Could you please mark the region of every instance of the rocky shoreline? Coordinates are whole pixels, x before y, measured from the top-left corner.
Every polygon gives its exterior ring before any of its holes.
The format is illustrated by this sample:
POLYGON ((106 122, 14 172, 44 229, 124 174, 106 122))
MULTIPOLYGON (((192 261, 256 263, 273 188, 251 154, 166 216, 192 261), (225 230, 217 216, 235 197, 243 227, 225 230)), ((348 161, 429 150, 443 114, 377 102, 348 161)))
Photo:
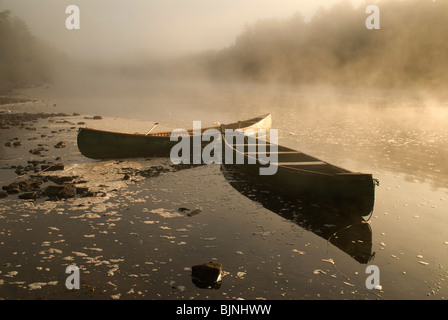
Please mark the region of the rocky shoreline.
MULTIPOLYGON (((63 113, 13 113, 4 111, 0 111, 0 129, 9 129, 13 126, 19 126, 26 127, 28 122, 33 122, 40 119, 48 119, 58 117, 67 117, 71 115, 63 113)), ((34 129, 28 128, 28 130, 36 130, 34 129)), ((80 115, 75 113, 72 115, 80 115)), ((65 122, 68 123, 68 121, 65 122)))
MULTIPOLYGON (((14 182, 2 186, 0 193, 0 198, 4 198, 10 195, 18 194, 18 199, 35 200, 43 196, 53 200, 57 200, 72 197, 76 195, 89 196, 93 196, 97 194, 82 188, 76 188, 75 185, 80 180, 76 181, 76 176, 54 176, 42 175, 43 172, 64 171, 64 164, 58 161, 60 157, 55 158, 56 162, 51 160, 42 153, 50 151, 48 144, 38 143, 36 147, 29 150, 30 156, 40 156, 44 159, 28 159, 26 165, 16 164, 1 169, 12 169, 19 177, 14 182), (54 185, 48 185, 42 191, 41 186, 47 184, 52 181, 54 185)), ((0 129, 6 130, 23 129, 32 132, 37 130, 35 124, 38 120, 46 119, 51 122, 59 121, 59 123, 71 125, 71 130, 75 129, 74 124, 67 120, 54 120, 57 118, 70 117, 70 115, 63 113, 16 113, 0 111, 0 129)), ((23 146, 23 140, 38 140, 38 137, 22 137, 18 136, 4 140, 3 142, 4 147, 9 148, 16 149, 23 146)), ((67 147, 65 141, 60 141, 53 146, 58 149, 67 147)), ((47 137, 47 134, 39 133, 41 139, 47 137)), ((59 131, 53 131, 49 133, 55 134, 59 131)), ((20 99, 10 98, 14 100, 21 101, 20 99)), ((73 116, 80 115, 75 113, 73 116)))
MULTIPOLYGON (((76 148, 76 143, 73 139, 79 127, 85 125, 85 122, 103 120, 102 116, 85 116, 80 114, 11 112, 15 107, 8 105, 9 110, 0 110, 0 137, 1 141, 0 162, 0 208, 0 218, 6 219, 11 231, 16 216, 20 215, 26 219, 31 218, 30 212, 54 206, 56 217, 66 210, 79 212, 80 215, 68 216, 69 220, 83 217, 81 221, 103 218, 113 222, 108 223, 108 232, 117 221, 121 221, 122 214, 118 214, 116 210, 120 207, 127 207, 135 201, 139 203, 135 198, 139 190, 120 189, 114 186, 110 187, 94 180, 98 177, 109 173, 89 174, 89 163, 96 170, 102 168, 78 153, 67 149, 76 148), (122 197, 129 198, 129 203, 123 202, 122 197), (79 166, 83 168, 78 172, 73 169, 79 166)), ((142 180, 146 181, 164 174, 172 173, 198 166, 192 165, 173 165, 167 161, 161 163, 143 160, 128 166, 126 161, 115 160, 107 163, 113 165, 115 170, 113 178, 105 178, 106 183, 119 180, 123 186, 131 186, 142 180)), ((158 208, 151 210, 144 208, 143 212, 153 212, 168 219, 172 216, 189 218, 201 213, 202 209, 191 206, 186 203, 173 211, 158 208)), ((47 283, 43 280, 26 286, 24 281, 9 282, 8 286, 17 286, 28 290, 28 294, 42 292, 44 298, 48 298, 52 295, 43 289, 54 283, 61 283, 49 277, 47 283)), ((201 267, 199 271, 193 266, 194 282, 204 276, 206 281, 200 281, 200 287, 215 287, 220 285, 216 280, 222 271, 221 267, 216 272, 214 264, 212 272, 216 276, 214 280, 209 278, 207 268, 201 267)), ((36 223, 41 224, 49 217, 50 212, 45 209, 36 223)), ((92 285, 84 285, 84 294, 93 295, 92 285)), ((5 264, 6 255, 3 264, 5 272, 13 265, 9 263, 5 264)), ((16 277, 15 271, 7 271, 6 276, 16 277)), ((0 278, 0 286, 6 288, 5 281, 0 278)), ((122 294, 118 293, 110 296, 114 300, 122 294)), ((153 193, 149 193, 152 199, 158 197, 153 193)), ((52 225, 51 230, 61 229, 52 225)), ((74 247, 72 252, 78 252, 78 248, 74 247)), ((63 248, 54 250, 61 253, 63 248)), ((159 221, 147 221, 153 223, 159 223, 159 221)), ((61 268, 59 264, 52 267, 61 268)), ((159 192, 166 193, 165 189, 159 192)), ((28 250, 32 250, 32 245, 28 250)))

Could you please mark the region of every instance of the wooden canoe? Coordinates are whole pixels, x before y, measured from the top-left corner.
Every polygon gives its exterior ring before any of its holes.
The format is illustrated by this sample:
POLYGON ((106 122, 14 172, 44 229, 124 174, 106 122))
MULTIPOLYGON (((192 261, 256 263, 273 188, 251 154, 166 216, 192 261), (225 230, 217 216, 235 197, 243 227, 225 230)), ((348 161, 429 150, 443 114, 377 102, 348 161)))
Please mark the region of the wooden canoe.
MULTIPOLYGON (((171 131, 148 133, 132 133, 105 131, 87 128, 80 128, 78 133, 77 140, 78 147, 81 153, 85 156, 92 159, 134 158, 137 157, 169 157, 172 147, 178 143, 178 141, 170 141, 171 131)), ((243 121, 239 121, 226 125, 226 128, 235 129, 239 128, 243 130, 250 128, 256 129, 261 128, 269 129, 271 126, 271 114, 266 114, 258 117, 243 121)), ((220 126, 212 127, 202 128, 202 132, 210 128, 220 130, 220 126)), ((187 131, 192 139, 194 133, 191 129, 187 131)))
MULTIPOLYGON (((225 167, 234 169, 247 174, 261 182, 275 191, 287 196, 313 200, 318 203, 324 202, 338 207, 342 210, 358 216, 366 216, 372 213, 373 209, 375 193, 375 186, 378 181, 370 174, 354 172, 335 166, 314 157, 287 147, 277 145, 278 163, 261 165, 257 157, 257 152, 252 152, 253 148, 253 141, 257 144, 259 140, 252 140, 249 144, 246 136, 243 150, 240 143, 237 148, 235 142, 222 133, 223 145, 233 150, 235 158, 237 153, 244 155, 244 164, 227 164, 222 161, 225 167), (270 165, 278 166, 274 175, 260 175, 259 167, 270 165), (249 158, 255 158, 257 164, 249 164, 249 158)), ((272 144, 266 142, 266 154, 269 156, 272 144)))

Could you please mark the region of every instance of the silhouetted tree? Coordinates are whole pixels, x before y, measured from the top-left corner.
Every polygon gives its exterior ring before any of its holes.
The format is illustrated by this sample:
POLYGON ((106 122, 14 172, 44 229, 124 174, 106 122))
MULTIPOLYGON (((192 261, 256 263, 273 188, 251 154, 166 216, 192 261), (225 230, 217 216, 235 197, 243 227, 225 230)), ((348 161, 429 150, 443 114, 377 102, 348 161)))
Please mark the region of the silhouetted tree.
POLYGON ((381 30, 368 30, 365 26, 366 14, 364 5, 356 8, 348 1, 343 1, 329 9, 319 8, 310 21, 306 22, 299 12, 286 21, 273 20, 263 20, 245 28, 231 47, 202 56, 204 67, 209 70, 210 75, 217 78, 238 78, 259 81, 280 81, 292 83, 325 83, 341 85, 384 86, 400 86, 423 85, 437 87, 445 85, 448 81, 448 0, 443 0, 384 0, 377 3, 381 14, 381 30))

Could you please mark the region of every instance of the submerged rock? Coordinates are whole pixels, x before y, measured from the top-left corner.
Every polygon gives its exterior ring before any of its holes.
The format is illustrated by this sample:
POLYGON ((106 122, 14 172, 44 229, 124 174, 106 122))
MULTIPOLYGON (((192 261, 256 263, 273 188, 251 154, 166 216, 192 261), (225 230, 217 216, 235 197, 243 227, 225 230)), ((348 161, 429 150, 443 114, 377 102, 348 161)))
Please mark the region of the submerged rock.
POLYGON ((103 117, 99 115, 96 115, 92 117, 85 116, 84 119, 88 119, 99 120, 103 119, 103 117))
POLYGON ((98 196, 98 192, 92 191, 87 187, 76 187, 76 194, 82 197, 96 197, 98 196))
POLYGON ((188 213, 187 212, 187 216, 191 217, 192 216, 193 216, 202 212, 202 210, 200 209, 196 209, 194 210, 193 210, 188 213))
POLYGON ((3 186, 2 189, 8 193, 6 194, 16 194, 20 192, 20 186, 18 182, 13 182, 15 183, 12 183, 7 186, 3 186))
POLYGON ((75 191, 73 187, 69 185, 52 185, 50 186, 49 186, 44 190, 43 195, 47 196, 52 200, 58 200, 62 199, 71 198, 75 196, 75 191))
POLYGON ((32 178, 30 178, 21 182, 19 182, 21 192, 22 191, 31 191, 38 190, 43 181, 40 179, 36 177, 32 178))
POLYGON ((191 269, 192 271, 192 280, 195 285, 201 288, 205 288, 210 287, 215 288, 220 286, 221 277, 222 271, 222 263, 215 261, 211 261, 211 262, 193 266, 191 269))
POLYGON ((29 153, 36 155, 40 155, 42 153, 40 152, 47 151, 49 150, 42 146, 39 147, 34 149, 29 150, 29 153))
POLYGON ((71 183, 79 176, 49 176, 46 178, 51 181, 58 185, 61 185, 65 183, 71 183))
POLYGON ((6 186, 3 186, 2 189, 6 191, 9 194, 16 194, 20 192, 21 191, 27 192, 31 191, 35 191, 39 189, 41 184, 43 183, 42 179, 36 178, 28 178, 30 179, 20 181, 16 181, 6 186))
POLYGON ((177 210, 181 213, 185 214, 190 217, 200 213, 203 211, 201 209, 197 209, 191 210, 187 208, 182 207, 177 210))
POLYGON ((36 200, 39 196, 39 192, 36 191, 32 192, 24 193, 18 196, 19 199, 30 200, 36 200))
POLYGON ((62 141, 59 142, 55 145, 53 146, 56 148, 64 148, 66 147, 66 143, 62 141))
POLYGON ((41 170, 44 171, 57 171, 64 170, 64 164, 60 163, 56 163, 58 164, 49 164, 41 165, 41 170))

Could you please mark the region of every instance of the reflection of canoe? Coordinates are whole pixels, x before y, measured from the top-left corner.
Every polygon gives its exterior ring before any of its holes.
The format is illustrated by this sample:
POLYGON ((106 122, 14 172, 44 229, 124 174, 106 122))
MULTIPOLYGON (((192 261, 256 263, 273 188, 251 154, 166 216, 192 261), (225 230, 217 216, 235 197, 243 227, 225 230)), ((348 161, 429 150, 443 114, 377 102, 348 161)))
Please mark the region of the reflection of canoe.
MULTIPOLYGON (((80 151, 84 156, 94 159, 122 158, 143 157, 169 157, 172 147, 178 143, 178 141, 170 141, 171 131, 148 133, 129 133, 105 131, 86 128, 80 128, 78 133, 77 142, 80 151)), ((243 129, 252 128, 264 128, 269 129, 271 125, 271 115, 267 114, 262 116, 244 121, 240 121, 226 125, 226 128, 236 129, 239 128, 243 129)), ((221 127, 211 127, 207 128, 202 128, 202 131, 213 128, 219 130, 221 127)), ((194 134, 192 129, 187 131, 191 138, 194 134)))
POLYGON ((359 262, 365 264, 369 262, 375 255, 372 251, 372 232, 369 224, 359 215, 348 215, 341 211, 336 207, 332 207, 322 203, 313 203, 296 199, 279 194, 256 181, 254 177, 240 172, 233 167, 222 167, 222 171, 229 184, 239 192, 251 200, 261 204, 265 208, 289 220, 323 238, 359 262))
POLYGON ((314 199, 320 202, 325 201, 337 205, 342 209, 360 216, 367 216, 373 211, 375 184, 376 180, 369 174, 353 172, 333 165, 301 152, 283 146, 266 143, 266 156, 271 156, 271 147, 277 148, 277 162, 268 163, 264 165, 260 164, 259 157, 260 153, 254 152, 253 145, 259 145, 260 140, 246 138, 244 145, 235 141, 239 139, 229 139, 223 134, 223 139, 226 149, 233 150, 234 156, 244 155, 244 163, 228 165, 234 168, 251 175, 277 191, 296 197, 314 199), (262 167, 276 166, 275 174, 269 175, 260 175, 260 169, 262 167), (249 162, 256 162, 254 165, 249 162))

